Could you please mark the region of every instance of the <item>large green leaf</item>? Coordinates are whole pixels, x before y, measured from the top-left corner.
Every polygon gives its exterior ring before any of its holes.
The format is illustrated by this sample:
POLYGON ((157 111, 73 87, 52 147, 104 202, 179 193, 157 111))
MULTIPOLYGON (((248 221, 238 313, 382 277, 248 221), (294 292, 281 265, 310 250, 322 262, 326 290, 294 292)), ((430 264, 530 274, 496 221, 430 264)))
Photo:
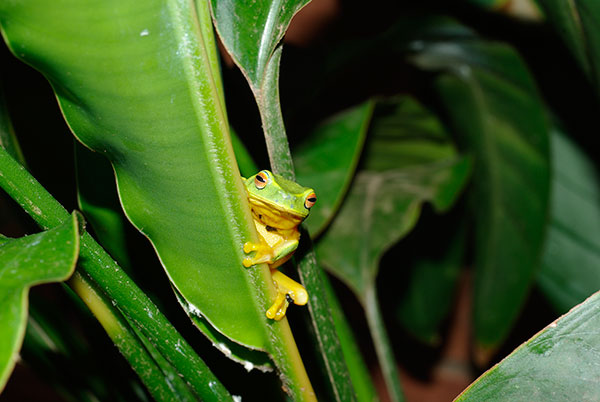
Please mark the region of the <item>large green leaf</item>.
POLYGON ((65 280, 73 273, 79 250, 79 242, 78 219, 74 213, 71 219, 56 228, 37 234, 17 239, 0 239, 0 323, 0 390, 3 389, 18 358, 18 354, 23 338, 27 321, 28 290, 32 286, 39 284, 65 280))
POLYGON ((255 348, 267 348, 264 312, 268 293, 258 289, 253 280, 268 279, 267 267, 247 271, 241 264, 243 242, 254 237, 250 216, 244 201, 245 193, 238 175, 228 137, 217 66, 212 33, 206 31, 208 6, 204 4, 195 9, 189 2, 178 1, 134 3, 115 1, 85 4, 68 0, 50 3, 39 0, 1 4, 0 9, 2 29, 11 49, 16 55, 43 72, 53 85, 67 121, 78 138, 90 147, 106 155, 114 165, 122 204, 131 221, 151 240, 171 280, 182 295, 221 332, 240 343, 255 348))
POLYGON ((551 324, 517 349, 502 361, 484 374, 455 400, 460 401, 572 401, 595 401, 600 400, 598 353, 600 346, 600 316, 597 312, 600 308, 600 293, 596 293, 583 303, 551 324))
POLYGON ((122 204, 131 222, 151 240, 174 286, 183 295, 194 314, 200 314, 220 332, 234 341, 254 349, 268 349, 276 360, 287 389, 299 399, 312 397, 312 391, 286 321, 271 324, 263 314, 276 294, 266 264, 247 270, 242 265, 244 241, 258 241, 229 140, 216 52, 208 4, 204 2, 193 3, 177 0, 136 3, 113 1, 85 4, 72 0, 62 0, 51 4, 40 0, 0 4, 0 25, 10 48, 17 56, 42 71, 52 83, 65 117, 76 136, 89 147, 106 155, 114 166, 122 204))
POLYGON ((555 28, 558 33, 563 39, 581 67, 594 85, 597 93, 600 93, 600 3, 595 0, 538 0, 546 15, 548 20, 555 28))
POLYGON ((527 295, 539 262, 545 229, 549 194, 549 149, 548 130, 541 101, 527 69, 517 54, 509 46, 479 40, 474 36, 467 40, 456 41, 448 34, 448 40, 421 41, 415 60, 420 67, 446 72, 436 80, 436 89, 454 130, 463 144, 475 157, 474 178, 471 195, 471 207, 475 220, 476 249, 475 254, 475 272, 474 327, 476 339, 483 348, 494 347, 503 340, 514 322, 527 295))
POLYGON ((298 148, 293 151, 294 163, 297 169, 296 176, 299 183, 305 183, 315 189, 318 199, 318 207, 314 208, 306 222, 307 229, 315 236, 325 228, 339 207, 352 178, 360 155, 373 110, 373 102, 368 101, 336 115, 324 122, 311 132, 298 148))
MULTIPOLYGON (((444 218, 424 227, 420 226, 411 235, 396 246, 394 253, 402 254, 404 268, 410 271, 405 293, 393 296, 399 301, 398 313, 402 323, 413 335, 426 342, 436 342, 438 329, 451 307, 456 283, 462 264, 462 250, 465 240, 457 227, 465 226, 456 222, 454 218, 444 218), (423 249, 422 244, 427 244, 427 254, 423 249)), ((437 116, 411 97, 405 96, 398 96, 378 103, 370 130, 371 136, 365 151, 364 168, 381 172, 391 168, 405 168, 433 163, 456 155, 456 149, 448 133, 437 116)))
POLYGON ((552 138, 552 165, 553 173, 551 211, 551 220, 544 250, 542 268, 538 277, 538 284, 556 308, 561 312, 565 312, 588 297, 600 288, 600 178, 594 162, 571 140, 558 131, 554 131, 552 138))

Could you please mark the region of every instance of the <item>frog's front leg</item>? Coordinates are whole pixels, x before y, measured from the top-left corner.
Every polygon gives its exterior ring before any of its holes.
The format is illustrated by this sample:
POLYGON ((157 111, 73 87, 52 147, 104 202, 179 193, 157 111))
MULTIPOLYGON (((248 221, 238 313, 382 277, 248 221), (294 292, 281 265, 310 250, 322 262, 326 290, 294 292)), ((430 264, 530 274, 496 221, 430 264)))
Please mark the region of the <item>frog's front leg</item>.
POLYGON ((270 268, 276 268, 288 260, 297 248, 299 243, 296 239, 280 241, 272 246, 262 239, 259 243, 246 242, 243 248, 245 253, 249 253, 255 250, 255 255, 252 257, 247 257, 243 260, 243 264, 246 268, 256 264, 265 263, 269 264, 270 268))
POLYGON ((248 257, 244 258, 243 263, 244 267, 249 267, 253 265, 264 263, 270 263, 272 257, 273 249, 265 242, 261 238, 261 243, 246 242, 243 247, 243 251, 247 254, 254 251, 255 253, 254 257, 248 257))
POLYGON ((269 319, 280 320, 285 316, 288 307, 291 302, 295 303, 297 305, 305 305, 308 300, 308 294, 303 286, 276 269, 271 269, 271 275, 278 292, 276 299, 272 306, 267 310, 266 315, 269 319))

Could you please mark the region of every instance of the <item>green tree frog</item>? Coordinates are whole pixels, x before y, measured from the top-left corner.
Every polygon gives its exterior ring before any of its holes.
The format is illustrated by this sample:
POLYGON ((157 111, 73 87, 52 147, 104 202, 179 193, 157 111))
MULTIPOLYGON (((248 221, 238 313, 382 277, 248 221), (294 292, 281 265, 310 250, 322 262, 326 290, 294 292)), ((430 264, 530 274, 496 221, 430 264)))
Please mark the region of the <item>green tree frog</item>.
POLYGON ((263 170, 253 176, 244 180, 253 217, 260 239, 259 243, 246 242, 243 247, 245 253, 255 252, 252 257, 248 257, 243 260, 243 266, 248 267, 256 264, 267 263, 271 271, 271 275, 278 292, 275 302, 266 312, 266 316, 271 319, 280 320, 285 316, 288 306, 292 302, 298 305, 305 305, 308 300, 308 294, 302 285, 280 272, 277 268, 290 259, 297 248, 299 243, 300 234, 298 227, 304 219, 308 216, 310 209, 316 202, 316 195, 313 189, 305 187, 284 178, 267 170, 263 170))

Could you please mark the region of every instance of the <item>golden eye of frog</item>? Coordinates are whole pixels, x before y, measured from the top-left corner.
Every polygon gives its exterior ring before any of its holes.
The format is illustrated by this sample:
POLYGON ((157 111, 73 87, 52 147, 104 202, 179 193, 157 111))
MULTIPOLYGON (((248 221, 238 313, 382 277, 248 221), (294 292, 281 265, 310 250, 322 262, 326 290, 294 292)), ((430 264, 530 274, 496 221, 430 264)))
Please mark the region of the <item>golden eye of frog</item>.
POLYGON ((244 180, 253 217, 260 239, 259 243, 246 242, 243 248, 245 253, 255 252, 253 256, 245 258, 243 262, 244 266, 249 267, 256 264, 267 263, 271 271, 271 275, 278 292, 276 300, 266 313, 268 318, 279 320, 284 317, 290 302, 300 305, 306 304, 308 300, 308 294, 303 286, 277 270, 279 266, 289 260, 298 247, 300 234, 298 227, 304 219, 308 216, 310 209, 316 202, 316 195, 313 189, 305 187, 284 178, 267 170, 263 170, 253 176, 244 180))

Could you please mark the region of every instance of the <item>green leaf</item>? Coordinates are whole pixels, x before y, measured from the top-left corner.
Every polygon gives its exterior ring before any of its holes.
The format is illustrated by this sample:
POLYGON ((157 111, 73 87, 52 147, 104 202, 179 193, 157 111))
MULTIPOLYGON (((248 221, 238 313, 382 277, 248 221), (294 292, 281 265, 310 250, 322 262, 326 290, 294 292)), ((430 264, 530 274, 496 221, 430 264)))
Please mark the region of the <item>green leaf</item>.
POLYGON ((384 252, 412 229, 417 221, 423 203, 430 200, 439 212, 448 209, 456 199, 468 176, 470 165, 468 158, 452 158, 425 165, 379 172, 362 171, 358 174, 338 215, 328 230, 322 237, 317 245, 317 253, 330 270, 350 287, 363 302, 365 294, 374 284, 378 269, 378 262, 384 252))
POLYGON ((65 117, 77 137, 89 147, 107 156, 113 163, 123 206, 131 222, 151 240, 171 280, 180 293, 222 333, 247 347, 265 349, 269 346, 267 322, 264 315, 269 296, 269 272, 265 266, 248 270, 240 264, 243 258, 242 243, 256 237, 228 137, 227 121, 221 100, 222 93, 207 4, 199 4, 196 9, 191 3, 177 0, 147 2, 143 4, 109 1, 82 8, 77 1, 66 0, 50 3, 39 0, 0 4, 0 22, 10 47, 15 54, 43 72, 53 85, 65 117))
POLYGON ((551 219, 544 250, 542 268, 538 277, 538 284, 555 307, 561 312, 565 312, 588 297, 600 288, 600 201, 600 178, 594 162, 571 140, 559 131, 554 130, 552 137, 552 167, 553 173, 551 207, 551 219))
POLYGON ((213 14, 217 31, 226 48, 246 77, 254 91, 261 88, 267 72, 268 64, 272 62, 272 58, 276 48, 283 37, 292 18, 301 8, 311 0, 261 0, 253 2, 244 2, 233 0, 211 0, 213 14))
POLYGON ((581 67, 595 87, 597 93, 600 93, 600 4, 595 0, 538 0, 539 4, 545 12, 547 19, 554 27, 568 47, 581 67))
POLYGON ((517 349, 502 361, 484 374, 457 398, 456 401, 529 401, 533 400, 546 401, 592 401, 600 399, 600 390, 597 379, 600 375, 600 368, 598 364, 598 350, 600 346, 600 316, 597 312, 600 308, 600 293, 596 293, 583 303, 551 324, 517 349))
POLYGON ((382 101, 378 101, 370 129, 371 134, 365 148, 362 168, 373 171, 382 171, 436 162, 443 159, 456 156, 455 146, 438 117, 413 98, 408 96, 398 96, 382 101))
POLYGON ((493 348, 503 340, 514 322, 527 295, 539 262, 545 229, 549 194, 549 158, 548 129, 542 104, 532 80, 525 66, 515 51, 506 45, 473 39, 461 41, 449 40, 425 41, 418 44, 421 49, 414 59, 420 67, 447 72, 436 79, 436 89, 453 128, 464 146, 475 158, 473 185, 471 195, 471 207, 475 222, 476 249, 475 253, 474 328, 476 339, 482 348, 493 348))
POLYGON ((313 236, 317 236, 327 225, 338 209, 347 190, 357 165, 373 110, 373 102, 369 101, 340 113, 324 122, 311 132, 298 148, 293 150, 294 164, 296 168, 297 181, 315 189, 318 199, 318 207, 313 209, 309 217, 305 222, 307 228, 313 236))
POLYGON ((39 284, 66 280, 73 273, 79 250, 78 220, 75 213, 71 219, 56 228, 37 234, 3 242, 0 246, 0 319, 1 324, 0 329, 0 390, 3 389, 18 358, 18 353, 22 343, 27 321, 28 292, 30 287, 39 284))

